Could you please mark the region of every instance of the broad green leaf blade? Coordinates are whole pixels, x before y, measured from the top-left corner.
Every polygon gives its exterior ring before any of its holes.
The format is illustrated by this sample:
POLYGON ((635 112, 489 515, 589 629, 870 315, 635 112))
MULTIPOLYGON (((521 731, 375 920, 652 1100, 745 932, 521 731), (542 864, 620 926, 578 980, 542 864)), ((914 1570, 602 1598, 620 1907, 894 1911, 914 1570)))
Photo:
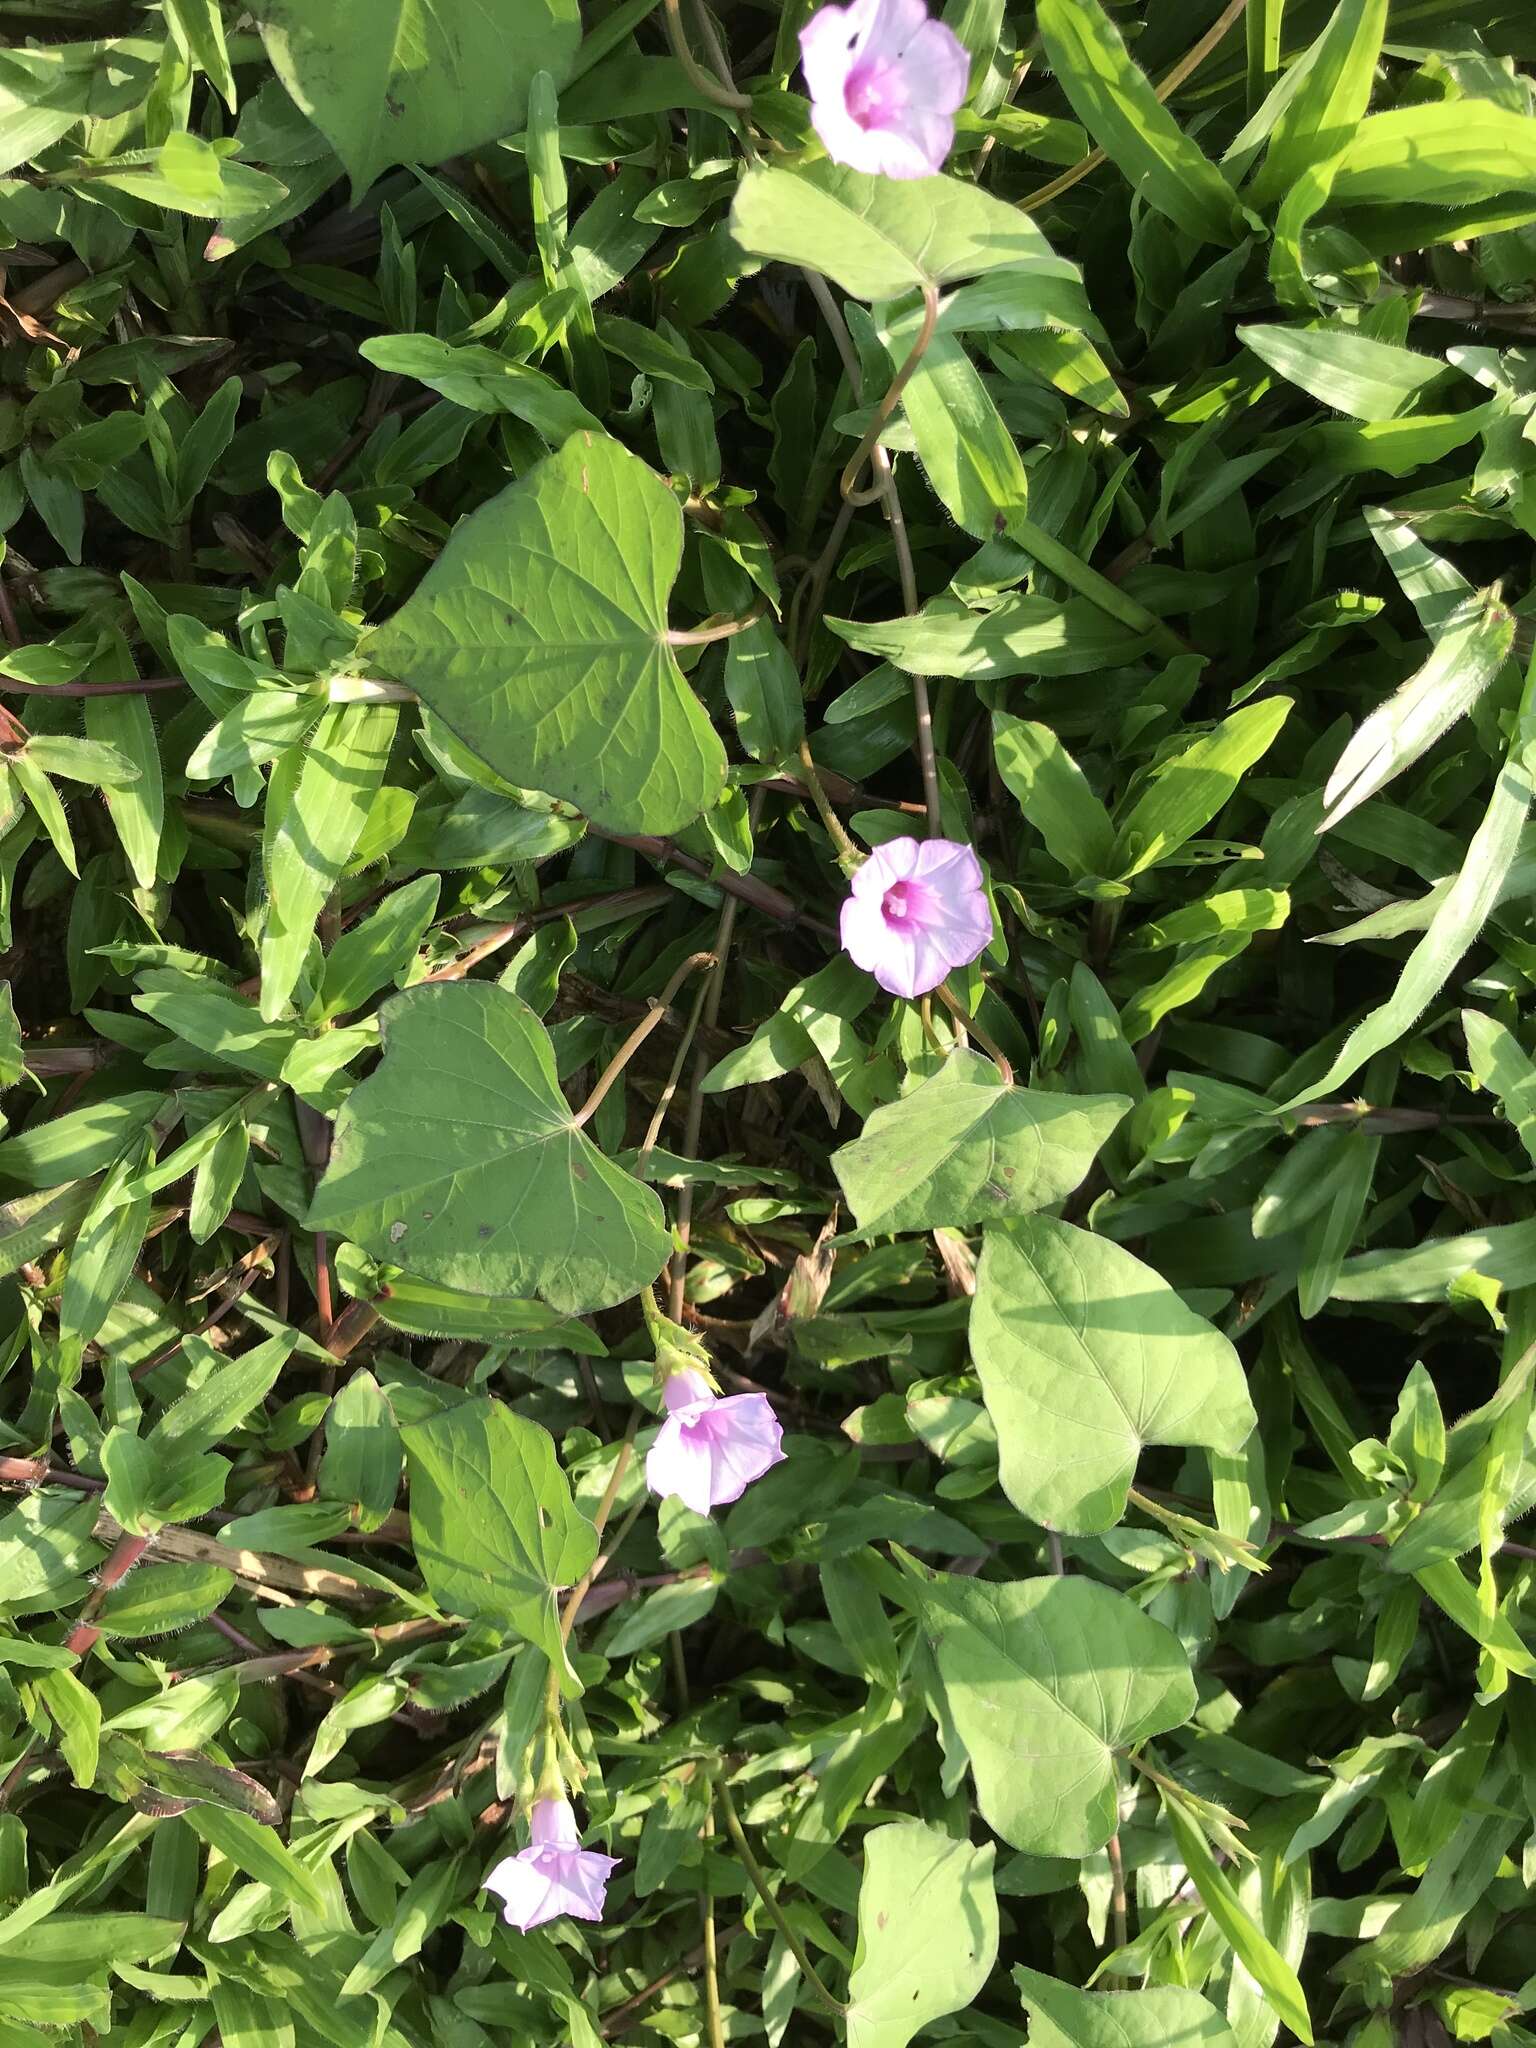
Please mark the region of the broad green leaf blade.
POLYGON ((1530 1159, 1536 1165, 1536 1065, 1505 1024, 1482 1013, 1468 1010, 1461 1014, 1473 1074, 1479 1086, 1496 1095, 1530 1159))
POLYGON ((1231 1344, 1184 1302, 1158 1273, 1113 1241, 1043 1216, 1029 1216, 987 1233, 971 1320, 971 1345, 986 1405, 997 1427, 1002 1485, 1019 1510, 1045 1527, 1087 1535, 1110 1528, 1123 1514, 1141 1448, 1148 1443, 1196 1445, 1232 1454, 1241 1449, 1256 1421, 1241 1365, 1231 1344))
POLYGON ((462 522, 410 600, 365 642, 369 662, 411 686, 472 750, 512 783, 565 797, 608 830, 666 834, 686 824, 714 803, 725 773, 724 748, 666 644, 668 596, 682 555, 682 517, 675 498, 652 470, 610 438, 584 432, 462 522))
POLYGON ((1235 791, 1243 775, 1266 753, 1294 706, 1290 697, 1274 697, 1247 705, 1158 765, 1151 779, 1119 827, 1114 872, 1127 878, 1159 864, 1213 820, 1235 791))
POLYGON ((381 171, 398 163, 436 163, 518 131, 524 123, 529 83, 540 68, 562 80, 569 75, 581 34, 577 0, 521 0, 511 9, 488 8, 479 0, 261 0, 256 10, 269 60, 298 106, 330 141, 352 178, 355 199, 381 171))
POLYGON ((1253 203, 1267 204, 1288 191, 1304 174, 1335 159, 1355 133, 1368 108, 1387 17, 1388 0, 1341 0, 1319 36, 1290 68, 1281 86, 1286 93, 1270 131, 1263 161, 1246 190, 1253 203))
POLYGON ((197 1803, 182 1817, 195 1833, 253 1879, 269 1888, 279 1898, 321 1916, 326 1912, 326 1900, 318 1882, 274 1829, 232 1807, 197 1803))
POLYGON ((1049 62, 1076 116, 1144 200, 1198 241, 1234 245, 1243 234, 1243 213, 1228 182, 1156 97, 1150 82, 1130 58, 1121 35, 1096 0, 1039 0, 1036 18, 1049 62))
POLYGON ((1203 1996, 1191 1990, 1168 1986, 1093 1994, 1019 1965, 1011 1973, 1030 2019, 1030 2048, 1175 2048, 1238 2048, 1234 2037, 1224 2018, 1203 1996))
POLYGON ((1106 616, 1097 606, 1077 598, 1061 604, 1047 598, 1019 595, 1004 597, 990 612, 974 613, 944 598, 912 616, 874 623, 828 616, 825 623, 852 647, 887 659, 907 673, 985 680, 1022 675, 1077 675, 1130 661, 1145 648, 1147 639, 1106 616))
POLYGON ((841 167, 824 160, 796 172, 758 166, 744 176, 732 207, 731 228, 736 241, 755 257, 801 265, 823 273, 852 297, 875 301, 896 298, 905 292, 1015 266, 1071 281, 1079 276, 1074 265, 1054 255, 1040 230, 1020 210, 974 186, 946 176, 898 182, 841 167))
POLYGON ((993 1879, 994 1846, 976 1847, 917 1820, 874 1828, 862 1838, 863 1874, 859 1895, 858 1944, 848 1989, 847 2034, 849 2048, 902 2048, 932 2019, 966 2008, 980 1992, 996 1962, 999 1921, 993 1879))
POLYGON ((411 1478, 410 1509, 415 1556, 435 1598, 451 1614, 497 1622, 537 1645, 563 1675, 567 1691, 581 1690, 567 1664, 559 1628, 556 1591, 574 1585, 596 1556, 597 1538, 592 1525, 576 1509, 548 1432, 498 1402, 480 1399, 455 1406, 401 1431, 411 1478))
POLYGON ((993 715, 993 742, 997 771, 1052 855, 1075 880, 1109 873, 1116 836, 1110 817, 1076 762, 1049 727, 996 711, 993 715))
POLYGON ((1292 1109, 1310 1101, 1324 1099, 1376 1055, 1396 1043, 1432 1001, 1476 937, 1496 901, 1516 855, 1533 794, 1531 776, 1512 751, 1500 773, 1486 811, 1469 844, 1466 859, 1448 892, 1437 903, 1430 923, 1405 964, 1390 996, 1357 1024, 1324 1074, 1295 1093, 1281 1108, 1292 1109))
POLYGON ((1453 613, 1423 666, 1365 720, 1343 751, 1324 788, 1325 810, 1320 829, 1329 829, 1426 752, 1461 717, 1472 708, 1503 667, 1514 644, 1515 621, 1512 613, 1488 594, 1478 593, 1453 613))
POLYGON ((1472 229, 1515 225, 1536 216, 1536 119, 1479 100, 1475 119, 1469 119, 1466 103, 1450 101, 1403 106, 1362 121, 1340 156, 1332 184, 1331 205, 1354 212, 1355 229, 1372 234, 1371 209, 1384 216, 1371 241, 1403 247, 1455 239, 1472 229), (1393 225, 1416 236, 1412 242, 1399 242, 1393 225))
POLYGON ((314 939, 317 922, 357 844, 386 767, 399 716, 399 705, 387 703, 330 705, 312 735, 286 752, 273 769, 264 813, 263 866, 268 895, 267 919, 261 943, 261 1016, 274 1023, 286 1010, 314 939))
POLYGON ((1164 1812, 1187 1870, 1212 1919, 1249 1972, 1281 2022, 1309 2047, 1314 2039, 1305 1994, 1294 1970, 1250 1917, 1193 1822, 1172 1801, 1164 1801, 1164 1812))
POLYGON ((272 1388, 297 1341, 295 1333, 271 1337, 220 1367, 166 1410, 148 1437, 149 1446, 163 1454, 208 1451, 231 1433, 272 1388))
POLYGON ((1062 1200, 1080 1184, 1108 1136, 1132 1105, 1126 1096, 1078 1096, 1005 1085, 992 1062, 971 1051, 955 1051, 935 1076, 899 1100, 873 1110, 860 1137, 833 1154, 833 1167, 862 1234, 887 1234, 945 1226, 957 1229, 1046 1207, 1062 1200))
POLYGON ((538 1018, 518 997, 489 983, 430 984, 398 995, 381 1011, 384 1055, 377 1069, 351 1093, 337 1120, 330 1164, 309 1212, 310 1228, 344 1231, 373 1255, 444 1286, 480 1295, 540 1295, 552 1308, 574 1315, 628 1299, 653 1280, 671 1250, 658 1195, 608 1161, 577 1127, 559 1088, 550 1040, 538 1018))
POLYGON ((1236 328, 1238 338, 1271 369, 1330 408, 1362 421, 1395 420, 1414 410, 1421 396, 1452 373, 1448 363, 1344 329, 1249 325, 1236 328))
POLYGON ((1010 1845, 1035 1855, 1084 1856, 1103 1844, 1118 1824, 1114 1752, 1180 1725, 1194 1713, 1197 1692, 1178 1638, 1117 1592, 1077 1576, 1002 1583, 939 1575, 932 1582, 904 1590, 933 1646, 948 1711, 969 1758, 982 1817, 1010 1845))

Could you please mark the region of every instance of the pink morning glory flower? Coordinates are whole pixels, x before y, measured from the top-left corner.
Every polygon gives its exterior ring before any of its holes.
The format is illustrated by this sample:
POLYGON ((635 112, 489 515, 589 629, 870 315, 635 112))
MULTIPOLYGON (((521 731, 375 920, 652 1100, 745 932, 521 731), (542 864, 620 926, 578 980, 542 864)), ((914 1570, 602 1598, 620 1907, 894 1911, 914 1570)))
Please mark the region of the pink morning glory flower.
POLYGON ((753 1393, 719 1399, 699 1372, 684 1368, 669 1375, 662 1390, 668 1413, 647 1457, 646 1476, 648 1488, 662 1498, 675 1494, 695 1513, 707 1514, 713 1506, 736 1502, 749 1484, 783 1459, 781 1429, 766 1395, 753 1393))
POLYGON ((925 0, 853 0, 849 6, 823 6, 800 33, 802 63, 811 98, 812 122, 832 161, 856 170, 897 179, 921 178, 939 173, 954 140, 956 115, 968 91, 970 58, 951 28, 929 18, 925 0))
POLYGON ((900 837, 879 845, 854 873, 839 919, 842 948, 890 994, 911 998, 931 992, 956 968, 976 960, 990 941, 994 930, 980 863, 970 846, 947 840, 900 837))
POLYGON ((582 1849, 571 1802, 563 1798, 541 1798, 532 1808, 530 1846, 497 1864, 483 1881, 483 1887, 502 1898, 504 1920, 524 1932, 563 1915, 597 1923, 603 1914, 606 1885, 619 1859, 582 1849))

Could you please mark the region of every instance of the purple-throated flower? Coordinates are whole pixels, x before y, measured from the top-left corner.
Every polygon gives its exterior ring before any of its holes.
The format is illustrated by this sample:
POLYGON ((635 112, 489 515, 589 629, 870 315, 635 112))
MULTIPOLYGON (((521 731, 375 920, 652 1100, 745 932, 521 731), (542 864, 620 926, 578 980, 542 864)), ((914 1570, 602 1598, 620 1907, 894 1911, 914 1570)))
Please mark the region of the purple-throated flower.
POLYGON ((939 173, 954 141, 956 115, 968 91, 970 60, 963 45, 947 25, 929 18, 925 0, 853 0, 849 6, 823 6, 800 33, 802 63, 810 94, 813 126, 833 161, 860 171, 898 179, 915 179, 939 173))
POLYGON ((649 1490, 663 1497, 676 1494, 691 1511, 706 1515, 713 1506, 735 1502, 752 1482, 784 1458, 781 1429, 767 1397, 759 1393, 717 1398, 701 1373, 687 1367, 670 1373, 662 1388, 668 1413, 647 1456, 646 1475, 649 1490))
POLYGON ((504 1919, 523 1932, 565 1915, 592 1922, 601 1921, 608 1878, 620 1860, 581 1848, 573 1807, 566 1798, 537 1798, 531 1811, 531 1845, 496 1865, 483 1881, 483 1887, 502 1898, 504 1919))
POLYGON ((952 970, 976 960, 992 938, 993 924, 979 861, 970 846, 947 840, 900 837, 879 845, 855 871, 840 916, 840 936, 845 951, 889 993, 910 998, 932 992, 952 970))

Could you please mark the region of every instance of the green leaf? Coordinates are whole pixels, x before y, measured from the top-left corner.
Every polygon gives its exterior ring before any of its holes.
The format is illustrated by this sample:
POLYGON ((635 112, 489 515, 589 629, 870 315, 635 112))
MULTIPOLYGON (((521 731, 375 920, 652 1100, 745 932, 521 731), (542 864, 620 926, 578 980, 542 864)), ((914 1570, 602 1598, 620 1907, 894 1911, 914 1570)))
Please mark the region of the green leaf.
POLYGON ((326 1447, 319 1469, 319 1486, 322 1496, 352 1505, 361 1529, 376 1529, 393 1507, 399 1483, 402 1452, 399 1432, 388 1404, 376 1380, 366 1370, 355 1371, 333 1401, 326 1421, 326 1447))
MULTIPOLYGON (((71 1670, 63 1669, 46 1671, 35 1683, 53 1722, 57 1744, 76 1786, 89 1790, 96 1778, 103 1715, 100 1701, 71 1670)), ((29 1951, 36 1960, 36 1951, 29 1943, 29 1951)))
POLYGON ((1387 0, 1340 0, 1324 30, 1289 68, 1270 104, 1277 100, 1263 161, 1249 183, 1248 195, 1255 204, 1267 204, 1286 193, 1303 175, 1340 154, 1367 112, 1387 16, 1387 0))
POLYGON ((1141 1449, 1146 1443, 1196 1445, 1235 1455, 1256 1422, 1241 1364, 1230 1342, 1186 1305, 1160 1274, 1114 1242, 1045 1216, 1031 1216, 988 1232, 978 1272, 970 1339, 984 1400, 997 1428, 1002 1485, 1020 1511, 1047 1527, 1085 1535, 1111 1528, 1123 1513, 1141 1449))
POLYGON ((352 179, 355 200, 382 170, 399 163, 437 163, 519 131, 524 123, 530 79, 542 68, 561 80, 569 76, 581 33, 576 0, 519 0, 513 13, 487 9, 476 0, 261 0, 256 10, 269 60, 288 91, 336 150, 352 179))
POLYGON ((945 1226, 957 1229, 1049 1206, 1065 1198, 1080 1184, 1105 1140, 1131 1106, 1129 1099, 1116 1095, 1078 1096, 1005 1085, 994 1064, 974 1052, 954 1051, 936 1076, 895 1102, 873 1110, 860 1137, 834 1153, 832 1163, 862 1235, 880 1235, 945 1226))
POLYGON ((1308 1101, 1324 1099, 1376 1055, 1395 1044, 1439 992, 1473 941, 1500 895, 1506 877, 1515 859, 1532 797, 1531 777, 1512 751, 1501 770, 1485 812, 1468 845, 1466 858, 1448 892, 1439 900, 1426 931, 1409 956, 1389 997, 1358 1022, 1323 1076, 1305 1086, 1281 1108, 1295 1108, 1308 1101))
POLYGON ((130 1089, 0 1140, 0 1181, 31 1189, 53 1188, 102 1169, 123 1151, 128 1142, 159 1114, 168 1099, 163 1093, 130 1089))
POLYGON ((667 598, 680 561, 683 528, 678 504, 659 477, 613 440, 583 432, 461 524, 413 597, 365 643, 370 661, 412 686, 468 747, 512 782, 565 796, 598 824, 617 831, 669 833, 712 805, 724 778, 724 750, 667 644, 667 598))
POLYGON ((851 296, 872 301, 895 298, 908 291, 1015 266, 1071 281, 1079 275, 1072 264, 1055 256, 1039 229, 1020 210, 968 183, 945 177, 895 181, 844 168, 823 160, 796 171, 756 166, 743 177, 731 213, 731 231, 742 248, 763 259, 798 264, 823 273, 851 296))
POLYGON ((1528 1156, 1536 1165, 1536 1066, 1507 1026, 1483 1013, 1468 1010, 1461 1013, 1472 1072, 1479 1086, 1496 1094, 1507 1118, 1515 1128, 1528 1156))
POLYGON ((1232 1885, 1216 1862, 1200 1832, 1175 1802, 1164 1800, 1164 1813, 1189 1875, 1213 1921, 1242 1962, 1283 2025, 1310 2047, 1313 2036, 1305 1993, 1294 1971, 1244 1909, 1232 1885))
POLYGON ((274 1023, 286 1009, 314 939, 317 922, 358 843, 389 758, 399 714, 396 703, 331 705, 308 740, 289 749, 273 768, 265 805, 262 856, 268 895, 267 917, 261 945, 261 1016, 274 1023))
POLYGON ((911 616, 873 624, 830 616, 823 622, 852 647, 885 658, 904 671, 932 676, 987 680, 1023 675, 1077 675, 1130 661, 1145 647, 1145 637, 1112 620, 1093 604, 1075 598, 1063 604, 1045 598, 1018 595, 1005 597, 989 612, 973 613, 944 598, 911 616))
POLYGON ((1183 133, 1128 54, 1122 36, 1095 0, 1039 0, 1036 19, 1050 65, 1077 118, 1144 200, 1198 241, 1234 245, 1243 233, 1243 215, 1230 186, 1192 139, 1183 133))
POLYGON ((804 707, 800 680, 785 646, 766 618, 726 642, 725 686, 742 746, 752 759, 776 764, 795 755, 804 734, 804 707))
POLYGON ((214 1565, 172 1562, 142 1564, 125 1581, 108 1593, 96 1615, 96 1624, 107 1637, 140 1638, 174 1634, 195 1624, 217 1609, 235 1586, 234 1574, 214 1565))
POLYGON ((567 1692, 580 1691, 565 1655, 556 1603, 557 1590, 573 1586, 594 1560, 598 1540, 591 1524, 576 1509, 548 1432, 496 1401, 465 1402, 402 1430, 411 1479, 410 1510, 415 1557, 434 1596, 448 1613, 495 1622, 539 1646, 561 1674, 567 1692))
POLYGON ((902 2048, 934 2018, 969 2007, 990 1975, 998 1949, 998 1918, 993 1879, 993 1845, 978 1847, 916 1820, 876 1827, 861 1838, 863 1870, 859 1893, 857 1949, 849 1981, 846 2025, 849 2048, 902 2048))
POLYGON ((1451 373, 1447 363, 1372 339, 1353 330, 1250 325, 1237 327, 1237 337, 1270 368, 1329 407, 1363 421, 1395 420, 1412 411, 1424 393, 1451 373))
POLYGON ((271 1337, 219 1367, 192 1390, 168 1407, 146 1440, 153 1449, 168 1452, 199 1452, 213 1448, 231 1434, 272 1388, 299 1339, 292 1333, 271 1337))
POLYGON ((1030 2048, 1174 2048, 1239 2048, 1234 2036, 1219 2012, 1198 1992, 1170 1986, 1157 1986, 1143 1990, 1088 1993, 1020 1965, 1011 1972, 1030 2020, 1030 2048))
POLYGON ((1469 712, 1504 666, 1514 643, 1515 619, 1506 607, 1488 594, 1476 593, 1448 617, 1426 663, 1360 725, 1333 768, 1324 790, 1325 812, 1319 829, 1328 830, 1431 748, 1460 717, 1469 712))
POLYGON ((998 772, 1050 853, 1076 880, 1110 873, 1115 836, 1111 819, 1078 765, 1049 727, 996 711, 993 715, 993 746, 998 772))
POLYGON ((309 1212, 310 1228, 342 1231, 375 1255, 443 1286, 481 1295, 538 1295, 555 1309, 573 1315, 626 1300, 656 1277, 671 1248, 658 1196, 608 1161, 575 1124, 559 1088, 549 1035, 530 1009, 509 992, 483 982, 431 984, 396 996, 381 1012, 384 1055, 376 1071, 351 1093, 337 1121, 329 1166, 309 1212))
POLYGON ((54 1595, 76 1588, 107 1554, 92 1536, 99 1509, 97 1499, 58 1491, 36 1491, 0 1517, 0 1607, 15 1610, 47 1605, 54 1595))
POLYGON ((104 1178, 71 1248, 58 1318, 61 1359, 66 1376, 77 1373, 85 1345, 94 1338, 131 1275, 149 1223, 151 1204, 147 1194, 132 1194, 132 1184, 151 1156, 149 1145, 143 1141, 116 1163, 104 1178))
POLYGON ((321 1002, 328 1020, 361 1008, 372 996, 407 972, 436 914, 442 884, 440 875, 421 875, 387 895, 380 905, 339 937, 328 952, 321 1002))
POLYGON ((1078 1576, 1001 1583, 938 1575, 929 1583, 904 1588, 900 1597, 918 1613, 933 1650, 949 1714, 970 1761, 981 1815, 1013 1847, 1035 1855, 1086 1856, 1106 1841, 1118 1823, 1115 1752, 1182 1724, 1194 1713, 1197 1693, 1178 1638, 1120 1594, 1078 1576))
POLYGON ((283 1900, 322 1916, 327 1910, 325 1897, 317 1881, 271 1827, 264 1826, 248 1814, 228 1806, 196 1804, 181 1818, 205 1842, 220 1852, 230 1863, 283 1900))
POLYGON ((1355 229, 1382 251, 1458 239, 1467 233, 1516 226, 1536 216, 1536 119, 1481 101, 1474 102, 1477 116, 1469 121, 1466 102, 1447 100, 1438 103, 1403 106, 1362 120, 1340 155, 1331 190, 1331 205, 1353 211, 1355 229))
POLYGON ((484 414, 507 413, 525 421, 554 445, 581 429, 600 430, 598 422, 583 404, 546 373, 481 346, 453 347, 424 333, 372 337, 360 347, 365 359, 386 372, 413 377, 461 407, 484 414))
POLYGON ((137 884, 144 889, 154 887, 165 814, 162 766, 157 733, 145 699, 135 694, 88 697, 85 704, 86 728, 91 741, 108 747, 136 770, 133 779, 104 789, 104 802, 137 884))
POLYGON ((1242 707, 1214 728, 1159 763, 1145 789, 1120 824, 1112 873, 1127 879, 1161 863, 1215 818, 1236 790, 1242 777, 1269 749, 1294 706, 1291 698, 1273 697, 1242 707))

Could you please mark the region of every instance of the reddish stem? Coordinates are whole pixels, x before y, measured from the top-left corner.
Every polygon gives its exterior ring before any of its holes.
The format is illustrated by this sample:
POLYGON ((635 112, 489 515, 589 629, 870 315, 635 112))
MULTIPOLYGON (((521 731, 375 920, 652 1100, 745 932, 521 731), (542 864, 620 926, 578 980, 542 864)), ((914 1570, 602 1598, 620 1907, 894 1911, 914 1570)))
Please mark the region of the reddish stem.
POLYGON ((81 1657, 88 1652, 99 1638, 102 1631, 92 1625, 90 1619, 99 1609, 107 1594, 122 1581, 148 1548, 151 1537, 132 1534, 125 1531, 121 1535, 82 1611, 82 1617, 66 1640, 64 1648, 81 1657))

